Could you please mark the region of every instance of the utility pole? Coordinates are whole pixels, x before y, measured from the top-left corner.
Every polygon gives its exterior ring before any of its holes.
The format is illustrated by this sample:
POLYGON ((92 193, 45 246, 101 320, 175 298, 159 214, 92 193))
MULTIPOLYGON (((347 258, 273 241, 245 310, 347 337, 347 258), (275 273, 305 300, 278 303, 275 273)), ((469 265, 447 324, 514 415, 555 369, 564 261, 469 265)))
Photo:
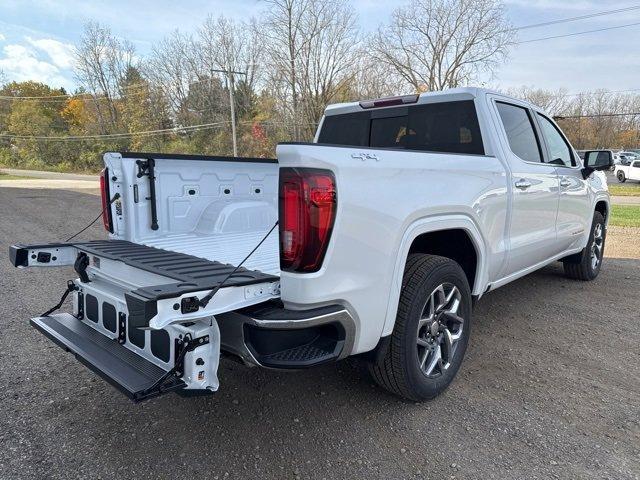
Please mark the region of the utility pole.
POLYGON ((233 151, 233 156, 238 157, 237 150, 236 122, 235 113, 234 90, 234 74, 241 75, 247 75, 247 72, 242 72, 230 70, 225 70, 213 69, 210 71, 214 72, 225 73, 225 82, 229 92, 230 110, 232 131, 233 151))

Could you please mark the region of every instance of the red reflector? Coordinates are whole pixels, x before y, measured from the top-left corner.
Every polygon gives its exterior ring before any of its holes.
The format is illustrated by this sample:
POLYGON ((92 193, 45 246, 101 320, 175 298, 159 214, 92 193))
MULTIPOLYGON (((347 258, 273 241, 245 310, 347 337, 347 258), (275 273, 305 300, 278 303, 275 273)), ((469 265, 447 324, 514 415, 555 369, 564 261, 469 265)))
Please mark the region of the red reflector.
POLYGON ((100 177, 100 185, 102 205, 102 215, 103 223, 104 227, 108 232, 113 233, 112 217, 111 212, 109 185, 109 176, 108 169, 104 168, 101 172, 100 177))
POLYGON ((372 100, 358 102, 362 109, 365 109, 393 106, 407 104, 416 103, 419 98, 419 94, 412 95, 398 96, 392 97, 388 97, 372 100))
POLYGON ((284 168, 280 170, 279 204, 280 212, 279 224, 280 236, 281 270, 303 272, 313 272, 320 269, 327 249, 336 213, 336 199, 335 178, 332 172, 327 170, 284 168))

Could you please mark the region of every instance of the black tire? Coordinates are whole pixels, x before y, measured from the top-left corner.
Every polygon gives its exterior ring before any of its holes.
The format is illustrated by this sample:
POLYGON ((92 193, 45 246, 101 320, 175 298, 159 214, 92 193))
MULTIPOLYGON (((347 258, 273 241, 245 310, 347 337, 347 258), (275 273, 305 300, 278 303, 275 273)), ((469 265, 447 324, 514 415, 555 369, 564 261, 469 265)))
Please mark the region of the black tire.
MULTIPOLYGON (((389 345, 384 357, 376 363, 370 363, 370 372, 377 383, 387 390, 406 399, 414 401, 422 401, 431 399, 443 392, 449 385, 455 376, 461 364, 468 344, 471 328, 472 298, 466 275, 458 263, 445 257, 421 254, 411 254, 406 263, 396 321, 389 345), (435 377, 427 375, 420 363, 419 352, 421 348, 426 360, 428 354, 417 343, 422 331, 429 337, 431 329, 423 326, 423 330, 419 329, 419 322, 425 308, 435 303, 433 295, 439 286, 457 290, 456 297, 460 300, 456 313, 458 319, 463 319, 464 323, 457 323, 460 329, 454 348, 448 356, 446 370, 438 361, 439 372, 432 373, 435 377)), ((444 324, 448 321, 441 313, 439 318, 444 324)), ((442 345, 442 355, 446 354, 445 341, 442 345)), ((430 337, 433 342, 437 342, 437 337, 430 337)), ((445 331, 437 334, 444 336, 445 331)), ((442 290, 444 299, 446 290, 442 290)))
POLYGON ((620 170, 617 174, 617 178, 620 183, 624 183, 626 180, 626 178, 624 172, 620 170))
POLYGON ((566 276, 575 280, 588 281, 594 280, 598 275, 602 265, 606 236, 605 221, 603 215, 599 212, 595 212, 594 215, 589 239, 587 245, 583 251, 578 254, 563 260, 564 271, 566 276), (594 265, 592 253, 597 250, 598 259, 597 264, 594 265), (601 242, 596 242, 597 231, 601 231, 601 242))

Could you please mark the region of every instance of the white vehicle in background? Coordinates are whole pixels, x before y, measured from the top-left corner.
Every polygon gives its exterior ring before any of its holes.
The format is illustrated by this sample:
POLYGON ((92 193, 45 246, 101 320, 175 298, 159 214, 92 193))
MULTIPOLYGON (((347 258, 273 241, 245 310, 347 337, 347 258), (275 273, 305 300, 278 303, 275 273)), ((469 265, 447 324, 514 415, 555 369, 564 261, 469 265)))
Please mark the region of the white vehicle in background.
POLYGON ((620 163, 624 165, 629 165, 630 163, 638 158, 638 155, 633 152, 621 151, 617 153, 617 155, 620 159, 620 163))
POLYGON ((640 181, 640 160, 635 159, 626 164, 619 164, 615 166, 615 175, 619 182, 623 183, 628 180, 640 181))
POLYGON ((614 165, 620 164, 621 162, 621 158, 619 154, 615 152, 611 151, 614 165))
POLYGON ((552 118, 534 105, 483 89, 465 88, 328 106, 313 143, 279 144, 276 159, 142 153, 107 153, 101 183, 104 225, 110 237, 106 240, 13 244, 9 256, 16 267, 73 266, 79 277, 68 281, 65 292, 73 297, 72 313, 53 313, 63 302, 31 320, 32 325, 137 402, 172 390, 184 394, 209 393, 218 389, 217 367, 221 352, 249 365, 278 369, 302 369, 357 355, 369 364, 374 379, 387 390, 415 402, 432 398, 449 386, 461 364, 472 330, 472 304, 485 294, 555 261, 562 261, 568 278, 593 281, 601 270, 610 206, 604 170, 612 165, 611 151, 588 151, 583 163, 552 118))

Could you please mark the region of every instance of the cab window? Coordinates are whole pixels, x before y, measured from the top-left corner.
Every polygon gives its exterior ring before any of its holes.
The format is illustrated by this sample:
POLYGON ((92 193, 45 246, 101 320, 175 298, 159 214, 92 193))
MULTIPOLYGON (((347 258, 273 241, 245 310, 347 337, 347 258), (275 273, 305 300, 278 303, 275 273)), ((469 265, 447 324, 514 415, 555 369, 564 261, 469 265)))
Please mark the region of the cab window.
POLYGON ((422 151, 481 155, 485 154, 481 132, 474 101, 461 101, 430 103, 407 107, 387 108, 344 114, 326 116, 318 136, 318 143, 338 145, 401 149, 422 151))
POLYGON ((531 116, 526 108, 503 102, 495 102, 506 133, 510 148, 513 153, 523 160, 530 162, 542 162, 542 156, 540 146, 531 116))
POLYGON ((562 135, 557 127, 546 117, 538 113, 537 115, 543 135, 546 141, 549 155, 549 163, 561 166, 571 167, 576 165, 575 159, 572 152, 571 148, 562 135))

